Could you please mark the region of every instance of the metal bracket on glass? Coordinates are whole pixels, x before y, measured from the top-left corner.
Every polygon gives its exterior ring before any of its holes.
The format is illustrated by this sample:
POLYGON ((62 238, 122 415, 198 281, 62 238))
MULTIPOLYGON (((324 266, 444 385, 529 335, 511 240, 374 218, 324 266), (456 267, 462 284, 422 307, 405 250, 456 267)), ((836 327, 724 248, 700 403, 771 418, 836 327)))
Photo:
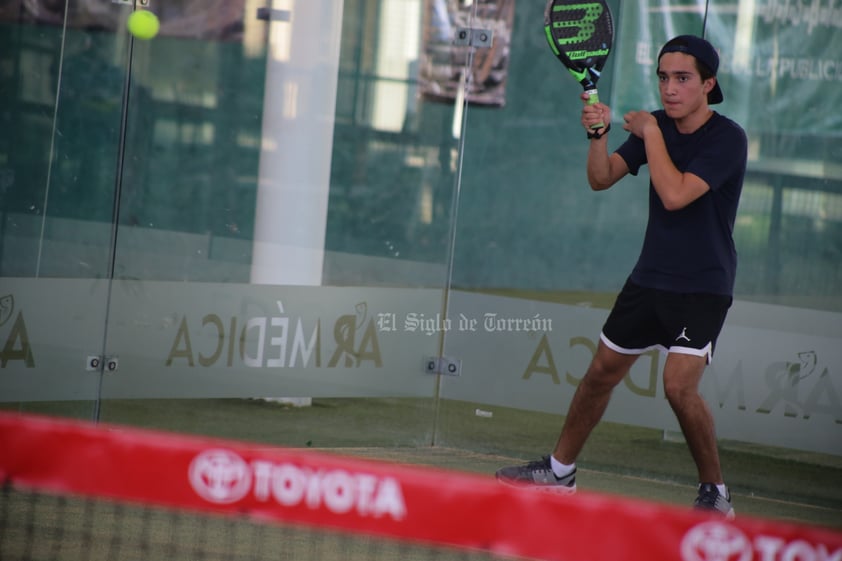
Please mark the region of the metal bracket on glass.
POLYGON ((461 376, 461 360, 456 359, 449 357, 430 357, 426 359, 425 358, 424 369, 427 374, 440 375, 457 376, 461 376))
POLYGON ((118 357, 114 356, 110 356, 104 357, 100 355, 89 355, 86 360, 86 371, 102 371, 106 373, 113 373, 118 369, 119 363, 118 357))
POLYGON ((257 9, 257 13, 256 16, 258 20, 267 21, 279 21, 288 22, 291 18, 291 13, 289 10, 271 9, 267 7, 262 7, 257 9))
POLYGON ((478 48, 491 48, 493 40, 493 30, 485 29, 463 28, 458 28, 456 31, 453 44, 457 46, 470 46, 478 48))

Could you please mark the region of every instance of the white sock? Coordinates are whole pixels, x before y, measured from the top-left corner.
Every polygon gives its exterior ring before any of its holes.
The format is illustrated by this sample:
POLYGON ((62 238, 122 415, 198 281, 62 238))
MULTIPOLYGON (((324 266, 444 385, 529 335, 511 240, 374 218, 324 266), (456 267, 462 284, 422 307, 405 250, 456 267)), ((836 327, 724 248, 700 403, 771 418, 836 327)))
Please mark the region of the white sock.
POLYGON ((719 492, 723 497, 728 498, 728 491, 726 486, 723 482, 723 484, 716 484, 716 486, 719 492))
POLYGON ((555 457, 551 455, 550 457, 551 461, 551 466, 554 473, 556 477, 561 478, 566 476, 570 474, 576 467, 575 462, 571 464, 564 464, 555 459, 555 457))

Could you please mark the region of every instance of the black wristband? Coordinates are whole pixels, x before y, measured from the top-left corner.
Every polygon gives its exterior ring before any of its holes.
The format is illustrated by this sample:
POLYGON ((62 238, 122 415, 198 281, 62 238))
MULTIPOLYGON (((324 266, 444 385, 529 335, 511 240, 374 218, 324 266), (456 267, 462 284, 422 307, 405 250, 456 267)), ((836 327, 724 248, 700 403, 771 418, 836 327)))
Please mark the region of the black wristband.
POLYGON ((588 132, 587 134, 587 138, 590 139, 599 139, 610 131, 611 127, 610 123, 602 129, 602 132, 588 132))

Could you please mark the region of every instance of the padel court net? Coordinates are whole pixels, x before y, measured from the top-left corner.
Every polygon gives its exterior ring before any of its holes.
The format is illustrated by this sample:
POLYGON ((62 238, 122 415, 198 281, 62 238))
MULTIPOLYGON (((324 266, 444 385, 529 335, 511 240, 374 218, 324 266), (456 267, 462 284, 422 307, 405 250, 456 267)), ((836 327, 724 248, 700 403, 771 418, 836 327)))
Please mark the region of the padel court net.
POLYGON ((565 496, 505 487, 488 477, 368 460, 308 450, 291 449, 25 415, 0 413, 0 557, 3 561, 78 560, 330 560, 523 559, 585 561, 628 559, 706 561, 842 560, 842 534, 829 529, 744 517, 731 521, 677 507, 584 492, 565 496))

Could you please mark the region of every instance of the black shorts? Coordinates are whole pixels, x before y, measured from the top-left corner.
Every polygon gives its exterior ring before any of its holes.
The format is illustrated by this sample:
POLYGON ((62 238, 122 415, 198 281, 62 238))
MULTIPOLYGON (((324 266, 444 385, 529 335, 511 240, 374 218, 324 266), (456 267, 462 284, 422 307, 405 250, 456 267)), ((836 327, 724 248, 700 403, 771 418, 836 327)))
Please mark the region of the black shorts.
POLYGON ((731 296, 701 293, 684 294, 643 287, 627 280, 602 330, 601 340, 610 348, 623 354, 641 354, 653 349, 705 357, 710 364, 716 342, 732 302, 731 296))

